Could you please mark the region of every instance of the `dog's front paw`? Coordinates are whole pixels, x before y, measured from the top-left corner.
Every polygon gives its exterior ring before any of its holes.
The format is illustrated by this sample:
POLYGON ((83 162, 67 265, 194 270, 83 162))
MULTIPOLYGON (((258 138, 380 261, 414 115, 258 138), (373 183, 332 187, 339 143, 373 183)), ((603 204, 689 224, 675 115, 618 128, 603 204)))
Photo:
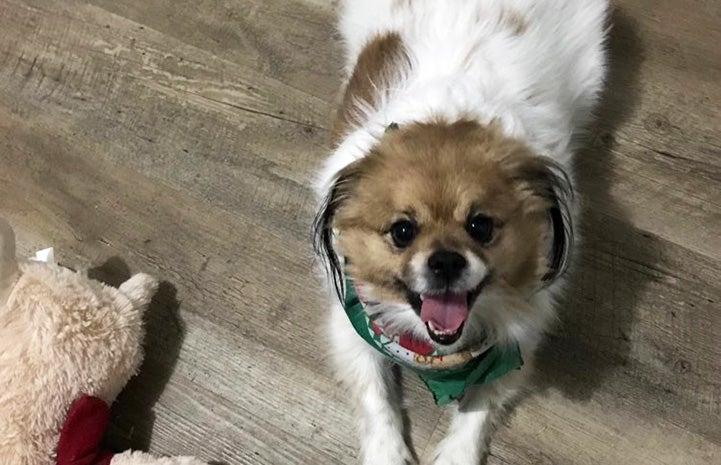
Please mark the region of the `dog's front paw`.
POLYGON ((434 465, 479 465, 486 454, 486 449, 482 448, 470 441, 463 441, 455 440, 452 436, 443 440, 439 445, 432 463, 434 465))
POLYGON ((416 465, 417 463, 413 455, 401 436, 393 433, 388 435, 376 435, 366 439, 363 450, 363 465, 416 465))

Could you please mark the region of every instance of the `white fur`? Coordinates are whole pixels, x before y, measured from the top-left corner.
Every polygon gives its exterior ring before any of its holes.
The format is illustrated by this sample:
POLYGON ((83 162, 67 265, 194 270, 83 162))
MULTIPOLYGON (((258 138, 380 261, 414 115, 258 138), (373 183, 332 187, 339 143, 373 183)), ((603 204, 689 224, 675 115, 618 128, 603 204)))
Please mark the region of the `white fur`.
POLYGON ((364 123, 351 131, 328 161, 319 178, 321 192, 325 192, 330 181, 340 169, 368 152, 391 122, 427 121, 439 115, 451 120, 470 116, 482 122, 498 120, 507 134, 520 138, 537 151, 565 164, 570 162, 574 137, 588 122, 604 76, 604 22, 608 0, 422 0, 344 0, 341 5, 341 29, 347 49, 347 71, 351 71, 364 44, 376 34, 386 31, 398 31, 411 55, 411 69, 393 89, 378 110, 362 107, 357 110, 366 113, 364 123), (502 19, 508 10, 517 12, 528 24, 528 29, 518 36, 502 19), (397 6, 407 2, 411 7, 397 6))
POLYGON ((401 405, 388 360, 371 347, 356 334, 340 303, 333 302, 329 323, 329 338, 333 347, 332 356, 339 378, 346 383, 352 403, 357 410, 360 432, 362 437, 361 454, 365 465, 394 464, 403 465, 412 461, 412 455, 403 438, 401 405))
MULTIPOLYGON (((577 136, 589 121, 603 81, 605 64, 604 43, 608 0, 342 0, 340 27, 346 46, 348 75, 364 45, 376 34, 391 31, 399 33, 410 58, 410 66, 389 89, 384 89, 382 103, 375 108, 359 104, 357 110, 362 123, 350 129, 318 175, 318 193, 324 197, 338 171, 353 161, 366 155, 382 136, 389 123, 427 122, 441 117, 448 121, 471 118, 483 124, 496 120, 507 135, 521 139, 538 153, 552 158, 571 171, 571 160, 577 136), (520 33, 508 17, 521 18, 525 26, 520 33)), ((461 404, 456 406, 448 437, 440 443, 435 465, 478 465, 485 453, 490 424, 502 406, 522 387, 532 361, 532 355, 544 331, 554 317, 552 295, 557 288, 538 291, 529 299, 498 286, 481 294, 472 311, 461 339, 447 350, 454 351, 485 332, 501 342, 518 341, 526 363, 523 369, 468 393, 461 404)), ((334 344, 334 357, 341 380, 351 387, 351 393, 361 419, 361 444, 365 464, 405 464, 411 456, 402 439, 399 401, 393 391, 388 363, 355 334, 340 305, 331 303, 330 333, 334 344)), ((425 331, 409 305, 390 308, 382 304, 373 310, 389 319, 381 324, 396 325, 421 334, 425 331)), ((478 276, 486 267, 469 259, 478 276)))

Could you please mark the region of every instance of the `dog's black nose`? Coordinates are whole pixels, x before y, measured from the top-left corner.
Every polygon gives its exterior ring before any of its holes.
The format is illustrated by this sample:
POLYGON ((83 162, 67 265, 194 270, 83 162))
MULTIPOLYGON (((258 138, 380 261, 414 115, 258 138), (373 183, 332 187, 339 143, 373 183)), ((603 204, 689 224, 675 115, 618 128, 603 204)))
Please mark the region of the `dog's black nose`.
POLYGON ((428 266, 433 275, 448 282, 452 281, 458 278, 467 264, 466 259, 460 254, 455 252, 442 250, 432 253, 428 260, 428 266))

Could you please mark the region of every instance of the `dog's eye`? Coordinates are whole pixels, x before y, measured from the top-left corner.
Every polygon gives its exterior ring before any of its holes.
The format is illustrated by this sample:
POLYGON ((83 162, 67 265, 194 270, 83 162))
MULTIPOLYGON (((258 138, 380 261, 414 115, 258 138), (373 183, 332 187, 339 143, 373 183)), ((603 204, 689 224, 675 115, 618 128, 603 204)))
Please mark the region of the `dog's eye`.
POLYGON ((467 222, 466 228, 469 234, 473 239, 482 244, 487 244, 493 238, 494 224, 492 218, 486 216, 481 214, 475 214, 477 215, 470 216, 467 222))
POLYGON ((416 235, 416 228, 414 223, 408 220, 399 220, 391 225, 390 232, 392 240, 397 247, 403 248, 408 246, 412 242, 416 235))

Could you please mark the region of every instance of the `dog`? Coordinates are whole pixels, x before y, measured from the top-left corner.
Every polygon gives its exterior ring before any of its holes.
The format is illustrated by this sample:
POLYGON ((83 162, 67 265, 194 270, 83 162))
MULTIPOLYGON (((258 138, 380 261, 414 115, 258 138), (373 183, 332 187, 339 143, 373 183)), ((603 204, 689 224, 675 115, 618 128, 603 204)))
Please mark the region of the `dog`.
POLYGON ((506 405, 527 387, 536 347, 556 317, 554 299, 561 292, 573 254, 576 225, 572 158, 592 117, 604 81, 608 0, 345 0, 340 2, 340 26, 347 57, 346 77, 332 128, 333 152, 319 172, 317 186, 320 202, 313 229, 315 250, 325 265, 330 298, 327 324, 334 366, 359 416, 362 463, 369 465, 396 465, 416 463, 417 457, 404 440, 402 400, 393 365, 416 367, 429 388, 438 386, 426 376, 441 373, 449 359, 494 366, 469 382, 445 384, 433 393, 453 408, 453 419, 433 458, 433 465, 478 465, 486 455, 493 426, 506 405))

